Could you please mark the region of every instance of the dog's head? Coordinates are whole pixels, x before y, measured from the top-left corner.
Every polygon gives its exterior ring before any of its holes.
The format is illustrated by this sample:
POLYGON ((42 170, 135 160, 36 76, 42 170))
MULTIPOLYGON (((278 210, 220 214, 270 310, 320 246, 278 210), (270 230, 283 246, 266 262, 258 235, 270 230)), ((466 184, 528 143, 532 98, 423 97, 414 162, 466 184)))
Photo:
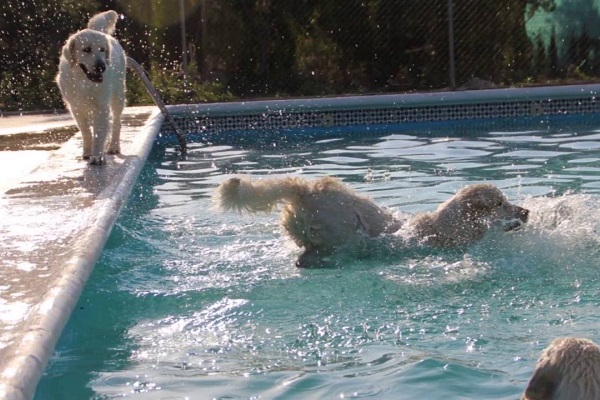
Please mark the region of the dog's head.
POLYGON ((496 187, 490 184, 473 184, 462 189, 450 200, 455 206, 463 208, 461 214, 466 215, 473 220, 483 220, 490 224, 500 224, 506 230, 512 230, 519 227, 528 220, 529 210, 512 204, 507 199, 505 195, 496 187))
POLYGON ((103 83, 103 74, 109 64, 110 52, 110 43, 105 34, 91 29, 84 29, 71 36, 63 48, 63 57, 69 61, 72 68, 80 68, 89 80, 95 83, 103 83))
POLYGON ((600 349, 594 342, 583 338, 566 337, 556 339, 546 348, 542 352, 536 366, 532 377, 520 400, 528 400, 547 399, 558 400, 585 399, 600 399, 600 349))

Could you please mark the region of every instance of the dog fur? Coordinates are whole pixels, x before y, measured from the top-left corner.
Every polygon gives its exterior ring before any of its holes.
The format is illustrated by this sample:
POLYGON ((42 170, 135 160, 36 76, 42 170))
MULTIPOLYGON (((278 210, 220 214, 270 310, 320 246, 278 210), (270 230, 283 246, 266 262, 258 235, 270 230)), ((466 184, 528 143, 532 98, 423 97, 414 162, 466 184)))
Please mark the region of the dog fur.
POLYGON ((600 400, 600 348, 591 340, 580 338, 566 337, 553 340, 550 345, 543 350, 537 363, 532 377, 520 400, 600 400))
MULTIPOLYGON (((339 180, 331 177, 326 177, 311 181, 296 177, 256 180, 231 178, 220 184, 215 195, 216 204, 222 210, 234 210, 251 213, 272 211, 280 203, 286 204, 281 213, 281 223, 284 229, 299 247, 305 248, 295 264, 299 267, 318 266, 323 258, 342 250, 351 251, 361 245, 366 239, 397 231, 403 227, 403 221, 398 219, 389 211, 379 207, 369 198, 357 195, 339 180)), ((480 239, 493 224, 503 220, 511 220, 506 227, 511 229, 527 221, 528 210, 509 203, 501 191, 491 184, 476 184, 464 188, 433 212, 419 214, 412 220, 407 221, 409 231, 424 244, 441 247, 468 245, 480 239)))
POLYGON ((83 140, 83 158, 88 159, 90 165, 105 164, 105 154, 120 154, 121 115, 125 105, 125 91, 126 63, 125 54, 119 43, 111 36, 115 29, 118 16, 116 12, 111 10, 96 15, 89 20, 87 29, 81 30, 69 37, 62 49, 59 65, 59 71, 56 79, 63 99, 81 131, 83 140))

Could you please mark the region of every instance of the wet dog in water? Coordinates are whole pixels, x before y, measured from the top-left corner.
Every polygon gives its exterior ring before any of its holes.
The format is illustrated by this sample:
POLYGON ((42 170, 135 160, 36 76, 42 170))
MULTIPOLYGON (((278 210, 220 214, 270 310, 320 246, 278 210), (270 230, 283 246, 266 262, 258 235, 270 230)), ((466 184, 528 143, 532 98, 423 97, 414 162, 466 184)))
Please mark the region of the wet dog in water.
POLYGON ((64 100, 74 118, 83 136, 83 158, 89 160, 89 165, 105 164, 105 154, 120 154, 120 140, 121 116, 125 103, 125 83, 126 65, 125 54, 119 43, 111 36, 115 29, 118 16, 116 12, 112 10, 93 16, 88 23, 88 27, 70 36, 62 49, 59 66, 59 70, 56 80, 64 100))
POLYGON ((397 220, 391 212, 376 205, 371 199, 357 194, 336 178, 327 177, 311 181, 296 177, 256 180, 235 177, 227 180, 216 189, 215 201, 220 209, 251 212, 269 212, 279 204, 285 204, 281 214, 281 224, 296 244, 305 249, 295 264, 299 267, 319 266, 323 258, 345 250, 351 251, 369 238, 396 232, 406 223, 420 243, 438 247, 464 246, 480 240, 494 224, 503 224, 508 231, 527 221, 529 211, 521 207, 511 204, 500 190, 493 185, 484 183, 466 186, 432 212, 419 214, 405 221, 397 220))

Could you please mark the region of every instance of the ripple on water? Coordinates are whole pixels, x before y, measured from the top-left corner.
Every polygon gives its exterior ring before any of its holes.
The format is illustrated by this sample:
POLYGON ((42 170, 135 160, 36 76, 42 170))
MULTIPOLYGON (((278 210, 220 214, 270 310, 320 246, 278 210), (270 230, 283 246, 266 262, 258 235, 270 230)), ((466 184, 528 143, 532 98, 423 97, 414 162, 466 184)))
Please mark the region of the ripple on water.
POLYGON ((554 129, 546 127, 497 132, 414 132, 361 139, 337 139, 260 148, 228 146, 193 146, 186 161, 178 164, 162 160, 148 166, 112 236, 72 322, 61 340, 62 351, 52 365, 44 387, 76 386, 105 397, 134 396, 139 399, 174 398, 395 398, 463 398, 514 399, 523 391, 541 349, 554 336, 575 335, 593 337, 597 334, 600 281, 597 272, 599 226, 597 137, 576 127, 554 129), (530 222, 517 232, 493 232, 465 251, 407 248, 377 241, 362 260, 341 258, 335 269, 299 270, 292 265, 298 251, 281 232, 277 214, 249 216, 215 211, 209 197, 218 183, 237 172, 259 177, 293 175, 311 178, 332 174, 400 215, 431 210, 467 183, 485 181, 497 184, 515 202, 530 209, 530 222))

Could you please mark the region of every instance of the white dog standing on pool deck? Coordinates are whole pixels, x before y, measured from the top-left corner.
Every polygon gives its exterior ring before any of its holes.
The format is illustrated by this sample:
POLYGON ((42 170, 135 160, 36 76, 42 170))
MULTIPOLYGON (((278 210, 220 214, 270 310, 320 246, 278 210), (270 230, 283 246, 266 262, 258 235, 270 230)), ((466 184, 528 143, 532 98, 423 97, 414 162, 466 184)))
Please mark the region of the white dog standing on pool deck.
POLYGON ((88 23, 88 28, 71 35, 62 49, 57 80, 63 99, 77 123, 83 137, 83 158, 88 159, 90 165, 105 164, 105 154, 120 154, 121 115, 125 105, 126 60, 124 51, 118 42, 111 36, 115 29, 118 16, 116 12, 111 10, 95 15, 88 23))

